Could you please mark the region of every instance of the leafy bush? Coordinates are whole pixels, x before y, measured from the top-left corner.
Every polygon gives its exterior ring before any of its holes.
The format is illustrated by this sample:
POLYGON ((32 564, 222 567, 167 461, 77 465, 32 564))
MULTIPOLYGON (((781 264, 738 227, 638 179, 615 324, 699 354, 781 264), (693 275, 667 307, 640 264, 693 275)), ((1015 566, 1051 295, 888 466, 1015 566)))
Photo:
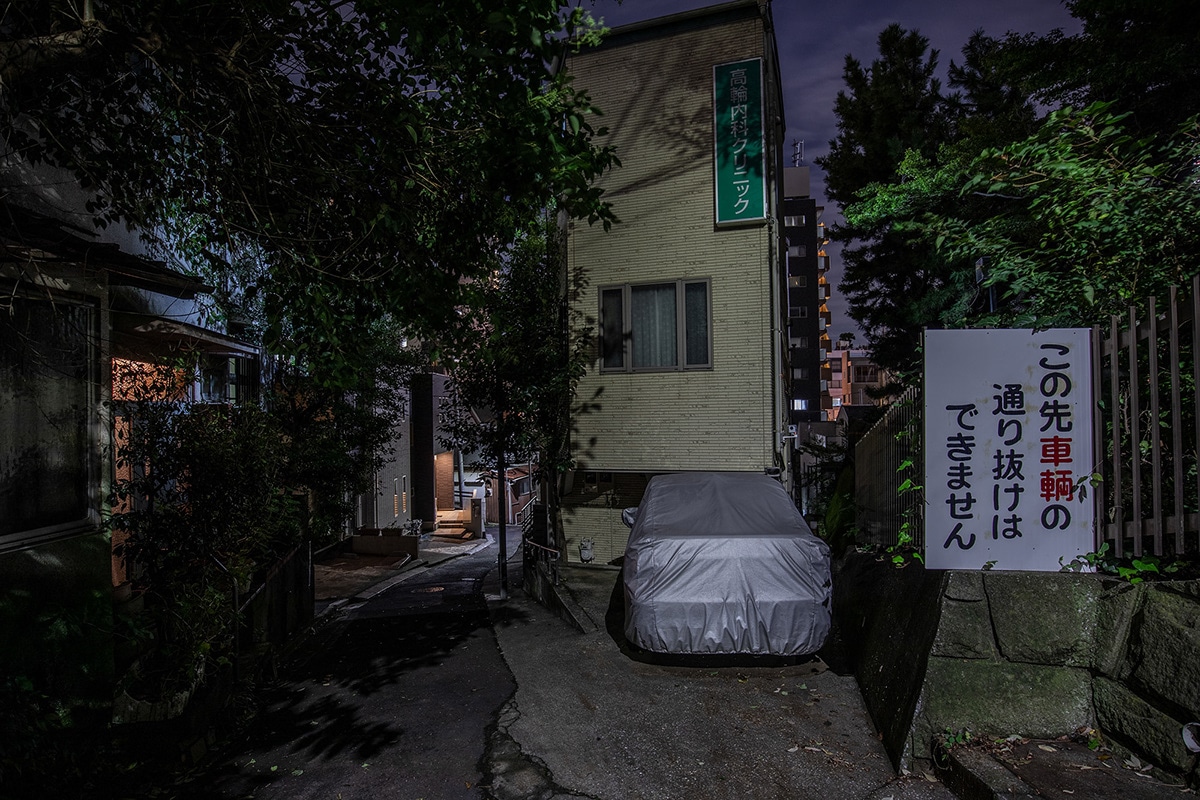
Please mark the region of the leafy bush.
POLYGON ((115 402, 117 439, 115 459, 119 478, 113 487, 114 510, 108 522, 117 543, 113 551, 123 559, 132 582, 143 593, 153 626, 154 651, 141 662, 134 691, 151 696, 191 685, 209 658, 223 659, 231 644, 236 615, 233 605, 234 584, 246 591, 254 574, 301 541, 303 527, 300 506, 287 489, 286 454, 279 425, 265 410, 253 405, 213 405, 175 401, 176 371, 133 367, 123 375, 126 400, 115 402))

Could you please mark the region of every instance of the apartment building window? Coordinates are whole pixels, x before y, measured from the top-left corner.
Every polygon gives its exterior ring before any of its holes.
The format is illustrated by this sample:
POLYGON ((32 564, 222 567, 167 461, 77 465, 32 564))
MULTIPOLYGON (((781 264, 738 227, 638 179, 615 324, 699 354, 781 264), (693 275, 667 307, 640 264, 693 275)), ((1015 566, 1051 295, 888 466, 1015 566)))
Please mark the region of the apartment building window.
POLYGON ((853 380, 857 383, 873 383, 878 381, 878 371, 876 366, 856 366, 853 367, 853 380))
POLYGON ((602 288, 600 292, 601 340, 601 371, 663 371, 685 369, 703 369, 711 367, 711 316, 710 281, 703 279, 644 284, 631 284, 602 288))
POLYGON ((799 275, 801 276, 789 276, 789 288, 803 288, 807 287, 807 276, 799 275))
POLYGON ((809 314, 809 308, 806 306, 791 306, 789 309, 789 315, 791 318, 802 319, 808 318, 809 314))
POLYGON ((801 258, 805 257, 807 253, 807 249, 806 245, 790 245, 788 248, 788 256, 791 258, 801 258))
POLYGON ((804 215, 786 215, 784 218, 784 227, 804 227, 806 220, 804 215))

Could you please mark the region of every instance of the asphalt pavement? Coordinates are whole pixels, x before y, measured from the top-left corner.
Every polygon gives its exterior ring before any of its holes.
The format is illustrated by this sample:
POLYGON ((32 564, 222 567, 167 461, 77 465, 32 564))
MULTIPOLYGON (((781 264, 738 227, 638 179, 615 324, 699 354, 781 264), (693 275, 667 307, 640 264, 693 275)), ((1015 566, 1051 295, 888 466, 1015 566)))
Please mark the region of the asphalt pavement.
POLYGON ((620 635, 620 600, 615 569, 577 567, 564 569, 562 590, 584 633, 516 590, 505 603, 489 603, 498 643, 518 688, 502 710, 489 755, 490 791, 500 800, 567 798, 671 800, 761 799, 820 800, 945 800, 955 796, 932 775, 896 775, 863 705, 854 676, 833 671, 821 658, 797 663, 726 663, 708 660, 656 664, 631 651, 620 635))
MULTIPOLYGON (((931 772, 896 775, 862 702, 855 679, 840 662, 835 640, 817 657, 786 662, 651 659, 631 649, 621 634, 622 612, 617 569, 566 567, 558 592, 570 612, 565 619, 537 603, 521 589, 519 533, 509 534, 510 584, 504 592, 498 584, 496 530, 485 542, 430 539, 415 562, 329 559, 318 569, 319 624, 265 694, 265 709, 252 727, 172 795, 190 798, 253 798, 556 800, 587 798, 594 800, 947 800, 956 796, 931 772)), ((967 764, 957 785, 961 798, 1033 797, 1038 789, 1013 778, 1014 772, 990 763, 967 764), (976 780, 994 766, 995 780, 976 780)), ((1134 797, 1123 792, 1101 792, 1094 797, 1134 797)), ((1050 748, 1031 747, 1038 758, 1050 748)))

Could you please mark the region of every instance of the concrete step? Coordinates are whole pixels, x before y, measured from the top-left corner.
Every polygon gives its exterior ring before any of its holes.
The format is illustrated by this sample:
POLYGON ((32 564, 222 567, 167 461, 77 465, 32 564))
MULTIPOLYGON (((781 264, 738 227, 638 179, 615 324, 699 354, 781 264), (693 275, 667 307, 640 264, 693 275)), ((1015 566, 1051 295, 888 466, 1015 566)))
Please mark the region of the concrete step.
POLYGON ((1022 739, 991 741, 982 739, 973 744, 956 747, 937 760, 941 779, 962 800, 1021 800, 1051 797, 1072 797, 1090 800, 1154 800, 1181 795, 1188 790, 1182 785, 1162 783, 1151 776, 1145 766, 1135 761, 1127 762, 1114 753, 1092 750, 1083 744, 1060 740, 1045 741, 1022 739))

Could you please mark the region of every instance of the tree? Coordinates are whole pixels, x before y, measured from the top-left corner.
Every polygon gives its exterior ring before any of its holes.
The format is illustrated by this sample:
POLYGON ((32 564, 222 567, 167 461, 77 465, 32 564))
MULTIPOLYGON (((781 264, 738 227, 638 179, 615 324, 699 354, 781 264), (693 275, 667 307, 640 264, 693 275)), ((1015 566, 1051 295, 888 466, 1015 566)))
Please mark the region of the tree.
POLYGON ((569 293, 581 290, 580 277, 568 281, 563 220, 549 214, 500 255, 493 276, 470 285, 475 313, 468 341, 459 343, 450 371, 453 381, 453 405, 445 423, 458 447, 479 453, 484 467, 536 459, 551 510, 557 507, 558 478, 571 466, 568 438, 571 406, 578 381, 586 371, 592 331, 578 325, 568 325, 569 293))
POLYGON ((869 184, 893 180, 897 167, 907 151, 914 148, 931 156, 948 137, 949 122, 939 80, 935 77, 939 52, 929 49, 929 41, 917 31, 907 31, 897 24, 891 24, 878 37, 879 57, 866 68, 851 55, 846 55, 843 74, 847 89, 838 93, 835 103, 838 134, 830 143, 830 153, 815 162, 827 172, 827 194, 844 207, 855 201, 860 191, 869 184))
POLYGON ((985 147, 1002 145, 1031 135, 1038 123, 1038 115, 1022 64, 1012 53, 1003 40, 988 36, 981 30, 976 30, 962 49, 962 63, 951 61, 948 69, 949 85, 956 90, 948 99, 955 122, 953 149, 973 155, 985 147))
POLYGON ((1065 0, 1071 15, 1082 22, 1082 32, 1068 37, 1056 31, 1044 36, 1008 36, 1002 48, 1025 76, 1033 97, 1051 109, 1067 106, 1082 108, 1096 102, 1112 102, 1117 111, 1132 114, 1126 124, 1141 135, 1171 131, 1200 109, 1200 48, 1195 47, 1200 31, 1200 6, 1190 0, 1065 0))
POLYGON ((1001 148, 985 150, 972 164, 960 188, 960 196, 978 195, 993 199, 993 214, 974 220, 950 213, 927 220, 940 252, 950 263, 966 264, 982 258, 988 267, 984 286, 1000 291, 1000 307, 993 312, 964 300, 947 310, 943 320, 951 327, 975 324, 1041 328, 1100 324, 1148 294, 1161 294, 1200 270, 1200 196, 1195 189, 1200 175, 1200 121, 1193 117, 1172 136, 1138 137, 1129 130, 1130 115, 1113 114, 1111 104, 1098 104, 1082 110, 1065 109, 1051 114, 1034 136, 1001 148))
POLYGON ((267 310, 267 340, 276 349, 302 357, 332 380, 348 381, 365 358, 361 321, 390 316, 414 334, 428 334, 453 323, 462 302, 462 279, 480 275, 491 266, 492 252, 554 200, 576 217, 607 221, 612 217, 590 181, 612 162, 612 152, 594 146, 590 102, 555 65, 561 62, 565 31, 587 23, 583 13, 564 14, 566 0, 416 0, 399 4, 388 0, 222 0, 201 4, 147 0, 59 0, 42 4, 10 4, 0 14, 1 133, 15 155, 69 169, 93 195, 91 209, 100 223, 127 222, 166 242, 166 251, 198 258, 267 310))
MULTIPOLYGON (((1079 37, 1014 35, 996 41, 976 32, 964 49, 964 65, 950 65, 951 84, 963 92, 949 99, 955 107, 954 137, 934 155, 910 148, 893 177, 865 187, 844 211, 851 230, 887 232, 930 256, 937 279, 913 295, 898 299, 875 293, 884 283, 850 285, 862 293, 854 308, 867 322, 888 330, 897 318, 945 326, 986 325, 1091 325, 1147 293, 1160 292, 1195 271, 1195 126, 1196 100, 1192 98, 1194 59, 1174 44, 1191 37, 1172 26, 1186 26, 1197 14, 1192 7, 1168 1, 1162 15, 1137 15, 1137 2, 1078 0, 1069 6, 1086 23, 1079 37), (1131 70, 1124 59, 1153 61, 1149 53, 1127 41, 1136 31, 1165 50, 1164 63, 1131 70), (1078 111, 1066 106, 1037 121, 1031 101, 1084 101, 1097 97, 1109 98, 1078 111), (1179 103, 1171 108, 1159 91, 1174 85, 1179 103)), ((886 364, 898 354, 885 348, 877 356, 886 364)))
POLYGON ((868 187, 897 181, 899 167, 907 152, 916 151, 933 160, 952 131, 951 109, 943 95, 936 74, 938 53, 929 49, 927 37, 892 24, 878 37, 879 57, 866 69, 852 55, 846 58, 844 76, 848 91, 839 92, 835 106, 839 134, 830 144, 830 154, 816 161, 826 172, 828 194, 842 206, 846 223, 833 229, 832 238, 848 243, 842 254, 845 271, 840 289, 847 298, 850 316, 861 324, 875 359, 892 374, 902 376, 919 362, 918 341, 921 328, 937 318, 932 306, 913 299, 927 298, 939 291, 944 281, 942 262, 929 249, 914 246, 913 235, 892 225, 890 218, 855 215, 852 210, 868 187))

